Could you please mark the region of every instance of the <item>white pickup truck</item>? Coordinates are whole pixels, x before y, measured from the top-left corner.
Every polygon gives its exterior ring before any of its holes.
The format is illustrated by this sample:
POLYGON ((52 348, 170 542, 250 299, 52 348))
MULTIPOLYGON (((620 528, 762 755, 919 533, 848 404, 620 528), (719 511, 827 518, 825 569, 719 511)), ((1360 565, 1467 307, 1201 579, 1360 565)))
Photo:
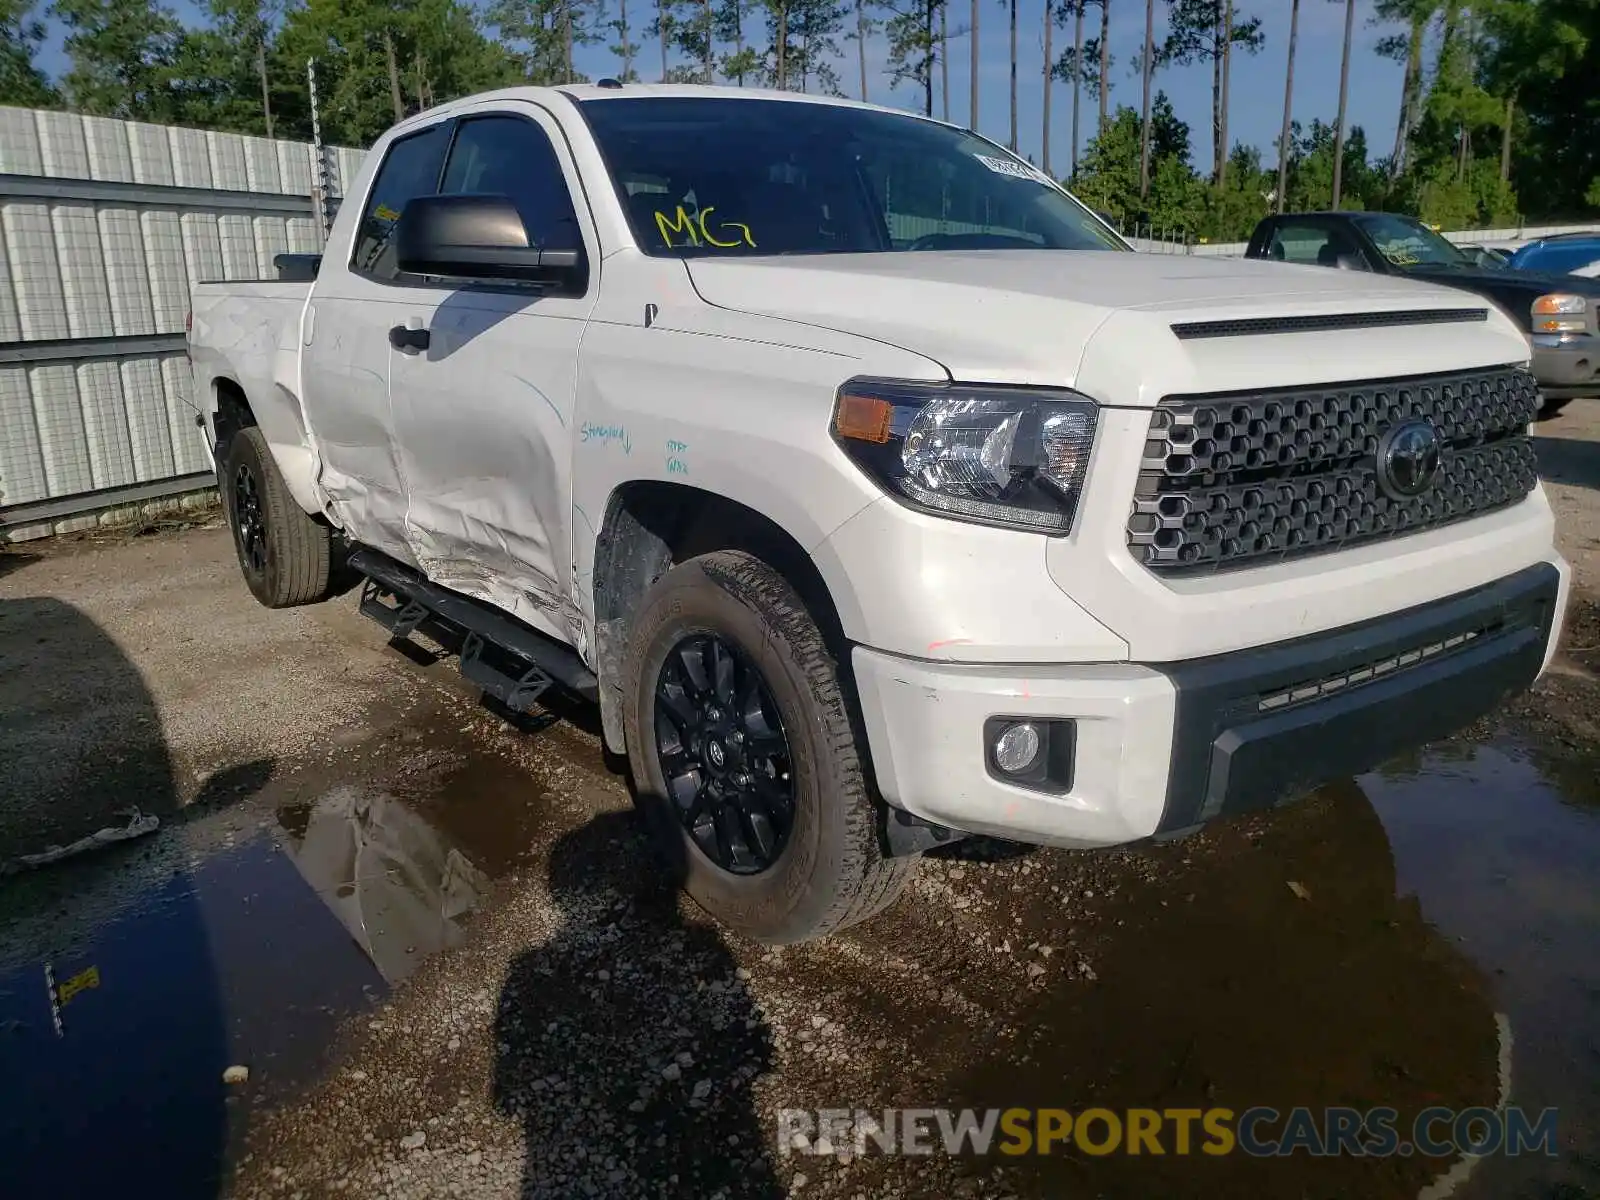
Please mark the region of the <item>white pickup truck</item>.
POLYGON ((1456 289, 1268 263, 1135 254, 1072 196, 1006 150, 958 127, 865 105, 784 93, 602 84, 504 91, 450 103, 403 122, 377 143, 348 193, 311 282, 205 283, 195 290, 190 351, 227 511, 249 588, 273 608, 323 600, 341 558, 367 579, 361 606, 401 637, 419 628, 459 645, 463 673, 518 710, 552 686, 598 700, 606 745, 627 757, 637 795, 697 901, 723 922, 769 943, 816 936, 868 917, 895 899, 921 852, 971 833, 1066 847, 1109 846, 1185 833, 1209 819, 1273 805, 1464 725, 1540 675, 1556 643, 1569 585, 1527 430, 1539 402, 1524 335, 1490 303, 1456 289))

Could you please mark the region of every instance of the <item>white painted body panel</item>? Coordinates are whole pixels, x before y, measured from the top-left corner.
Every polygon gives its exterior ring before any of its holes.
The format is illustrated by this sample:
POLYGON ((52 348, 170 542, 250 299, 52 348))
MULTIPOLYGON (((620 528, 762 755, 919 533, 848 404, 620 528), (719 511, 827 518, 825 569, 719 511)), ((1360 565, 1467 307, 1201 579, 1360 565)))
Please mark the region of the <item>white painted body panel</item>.
POLYGON ((300 403, 300 334, 311 286, 305 283, 253 282, 197 287, 191 315, 190 350, 194 379, 193 395, 207 421, 207 447, 215 444, 214 416, 218 381, 234 383, 250 399, 262 431, 298 504, 310 512, 321 507, 311 455, 311 440, 300 403))
MULTIPOLYGON (((307 306, 305 285, 204 285, 194 300, 197 396, 232 378, 250 397, 296 499, 362 541, 418 566, 438 582, 496 604, 595 658, 593 579, 600 525, 617 488, 641 479, 677 484, 736 500, 786 529, 819 567, 850 641, 874 770, 885 796, 918 815, 966 829, 1073 845, 1114 844, 1150 834, 1160 816, 1172 740, 1173 687, 1154 665, 1256 647, 1425 604, 1542 562, 1556 563, 1551 512, 1541 489, 1516 508, 1427 533, 1303 560, 1203 578, 1158 579, 1128 554, 1124 529, 1150 410, 1164 395, 1338 382, 1525 362, 1527 340, 1491 305, 1485 322, 1179 341, 1174 321, 1485 306, 1476 296, 1405 281, 1278 264, 1105 252, 902 253, 687 262, 640 253, 586 126, 563 94, 520 88, 432 110, 379 141, 345 202, 307 306), (561 300, 372 284, 345 269, 369 180, 393 135, 468 109, 530 112, 553 131, 590 252, 589 294, 561 300), (1102 404, 1086 490, 1070 537, 1053 538, 932 517, 890 499, 833 445, 828 426, 837 387, 856 376, 1076 389, 1102 404), (1048 798, 987 776, 977 733, 987 715, 1076 716, 1081 725, 1072 793, 1048 798), (389 350, 389 326, 427 325, 435 341, 424 355, 389 350)), ((630 86, 630 96, 684 90, 630 86)))
POLYGON ((1476 296, 1401 280, 1260 262, 1085 251, 994 251, 815 256, 811 258, 692 260, 688 268, 698 291, 712 304, 858 334, 910 349, 942 364, 957 381, 1075 388, 1104 404, 1152 407, 1166 394, 1350 380, 1353 364, 1372 378, 1528 360, 1527 341, 1503 315, 1476 296), (1487 322, 1344 332, 1179 342, 1170 325, 1186 321, 1432 308, 1479 309, 1491 309, 1487 322))

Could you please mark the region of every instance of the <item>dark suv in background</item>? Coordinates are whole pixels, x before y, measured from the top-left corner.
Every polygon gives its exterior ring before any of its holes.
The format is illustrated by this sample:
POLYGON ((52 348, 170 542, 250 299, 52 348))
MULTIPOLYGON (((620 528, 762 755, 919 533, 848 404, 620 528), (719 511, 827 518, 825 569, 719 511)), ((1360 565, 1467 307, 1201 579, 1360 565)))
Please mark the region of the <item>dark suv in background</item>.
POLYGON ((1326 212, 1270 216, 1257 225, 1245 253, 1248 258, 1409 277, 1472 291, 1496 303, 1529 335, 1532 369, 1543 394, 1541 417, 1550 418, 1572 399, 1600 394, 1600 279, 1507 267, 1486 267, 1415 218, 1388 213, 1326 212))

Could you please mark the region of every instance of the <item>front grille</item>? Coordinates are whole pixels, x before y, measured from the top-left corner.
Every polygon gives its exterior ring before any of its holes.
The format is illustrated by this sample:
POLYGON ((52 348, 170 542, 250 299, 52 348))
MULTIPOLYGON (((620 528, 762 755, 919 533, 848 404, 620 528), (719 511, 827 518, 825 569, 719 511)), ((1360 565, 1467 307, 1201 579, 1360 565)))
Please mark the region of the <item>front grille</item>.
POLYGON ((1153 413, 1126 535, 1130 551, 1143 565, 1166 574, 1253 565, 1418 532, 1518 503, 1537 483, 1534 454, 1527 430, 1541 403, 1537 383, 1525 369, 1510 367, 1475 372, 1264 392, 1164 399, 1153 413), (1433 485, 1420 496, 1394 499, 1379 486, 1376 458, 1380 440, 1394 425, 1412 419, 1429 420, 1441 437, 1440 466, 1433 485))

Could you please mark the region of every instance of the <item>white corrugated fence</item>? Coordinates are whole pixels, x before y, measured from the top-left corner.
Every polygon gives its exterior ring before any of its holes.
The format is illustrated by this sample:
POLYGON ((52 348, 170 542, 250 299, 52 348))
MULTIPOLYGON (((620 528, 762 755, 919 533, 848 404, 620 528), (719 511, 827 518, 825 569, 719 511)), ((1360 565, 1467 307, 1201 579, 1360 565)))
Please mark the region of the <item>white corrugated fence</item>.
MULTIPOLYGON (((275 254, 318 250, 319 234, 313 215, 314 151, 309 144, 0 106, 0 528, 12 539, 93 526, 102 512, 206 487, 209 459, 188 400, 190 383, 182 344, 191 288, 201 280, 273 278, 275 254)), ((338 181, 353 178, 363 152, 343 149, 331 152, 338 181)))

